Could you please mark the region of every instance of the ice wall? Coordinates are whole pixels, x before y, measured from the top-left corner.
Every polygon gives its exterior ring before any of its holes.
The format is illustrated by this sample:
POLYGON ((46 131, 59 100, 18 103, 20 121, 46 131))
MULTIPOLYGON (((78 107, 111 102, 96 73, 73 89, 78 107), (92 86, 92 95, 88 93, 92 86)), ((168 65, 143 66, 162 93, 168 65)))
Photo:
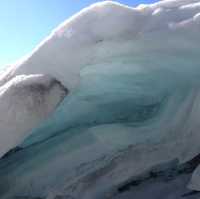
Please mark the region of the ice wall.
POLYGON ((27 196, 53 198, 57 195, 70 195, 77 199, 104 198, 120 184, 134 176, 142 173, 155 165, 174 160, 184 162, 189 160, 199 153, 200 149, 199 119, 200 111, 199 101, 200 97, 199 77, 200 73, 199 65, 200 19, 200 0, 168 0, 149 5, 143 5, 133 8, 112 2, 97 3, 85 9, 62 24, 24 60, 9 68, 5 73, 1 74, 1 86, 19 74, 36 74, 40 73, 50 75, 62 82, 71 92, 52 116, 38 128, 34 129, 31 136, 19 146, 25 148, 0 160, 0 195, 5 199, 15 196, 27 196))

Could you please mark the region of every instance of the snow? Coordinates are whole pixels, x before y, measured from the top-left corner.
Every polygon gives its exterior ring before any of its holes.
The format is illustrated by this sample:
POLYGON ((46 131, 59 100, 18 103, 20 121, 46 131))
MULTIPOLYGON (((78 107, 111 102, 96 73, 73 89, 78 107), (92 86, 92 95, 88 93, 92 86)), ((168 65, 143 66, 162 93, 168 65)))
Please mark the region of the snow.
MULTIPOLYGON (((110 59, 119 56, 132 56, 140 58, 144 56, 144 60, 138 60, 139 64, 149 68, 149 63, 140 63, 142 61, 152 61, 155 50, 157 55, 162 54, 162 59, 166 59, 168 56, 172 56, 173 51, 185 53, 198 48, 198 44, 199 38, 198 34, 199 29, 197 17, 200 12, 197 0, 191 1, 164 1, 141 7, 133 8, 109 1, 98 3, 91 6, 85 9, 62 24, 30 54, 27 58, 13 66, 11 66, 8 72, 3 74, 1 80, 2 84, 9 79, 16 75, 23 74, 43 73, 51 75, 63 82, 69 88, 75 88, 80 80, 80 69, 84 67, 98 63, 103 63, 110 59), (185 26, 180 24, 185 24, 186 22, 190 23, 185 26)), ((174 66, 165 66, 170 69, 174 69, 174 66)), ((176 60, 180 59, 181 55, 179 55, 176 60)), ((191 60, 187 56, 188 62, 191 60)), ((159 66, 154 66, 161 68, 160 63, 159 66)))
MULTIPOLYGON (((188 161, 198 154, 200 150, 199 117, 200 113, 199 48, 200 36, 199 15, 200 11, 199 0, 165 0, 154 4, 142 5, 134 8, 110 1, 97 3, 83 10, 63 23, 56 29, 24 59, 11 66, 0 75, 0 83, 2 91, 12 88, 13 82, 21 86, 28 76, 39 78, 46 86, 46 81, 36 75, 40 74, 50 76, 69 89, 69 93, 57 110, 54 109, 63 97, 59 88, 52 95, 53 101, 50 97, 44 102, 50 104, 49 99, 52 103, 51 110, 53 114, 40 125, 36 118, 30 118, 20 111, 24 109, 24 103, 17 107, 14 103, 6 102, 13 97, 6 97, 5 103, 0 101, 0 107, 8 107, 1 111, 6 113, 11 104, 16 113, 22 114, 21 118, 28 118, 21 126, 23 134, 30 135, 24 142, 21 136, 18 141, 6 148, 7 144, 3 145, 2 150, 6 151, 17 144, 24 149, 0 161, 0 195, 6 199, 16 195, 27 195, 52 198, 60 193, 71 195, 76 199, 94 199, 102 198, 114 188, 131 177, 142 173, 154 166, 162 163, 177 160, 181 163, 188 161), (31 128, 38 126, 31 131, 31 128), (13 179, 17 179, 16 183, 13 179)), ((33 112, 34 117, 42 118, 46 109, 42 107, 40 114, 33 112)), ((11 125, 6 125, 2 128, 8 131, 11 125)), ((4 116, 5 120, 12 123, 14 119, 10 119, 4 116)), ((34 80, 28 85, 36 84, 34 80)))
POLYGON ((46 118, 53 112, 58 105, 63 99, 67 95, 65 88, 55 79, 45 75, 21 75, 17 76, 9 81, 0 88, 0 125, 1 129, 0 138, 0 157, 13 148, 17 146, 23 142, 25 138, 29 136, 28 132, 39 125, 46 118))
POLYGON ((188 185, 188 188, 193 190, 200 191, 200 166, 198 166, 193 173, 190 181, 188 185))

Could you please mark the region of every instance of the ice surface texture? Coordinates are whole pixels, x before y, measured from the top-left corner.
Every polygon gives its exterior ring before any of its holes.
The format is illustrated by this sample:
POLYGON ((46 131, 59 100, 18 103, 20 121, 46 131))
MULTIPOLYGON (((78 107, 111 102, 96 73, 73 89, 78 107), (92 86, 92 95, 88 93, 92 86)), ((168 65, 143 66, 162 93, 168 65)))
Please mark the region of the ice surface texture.
POLYGON ((85 9, 62 24, 28 56, 14 65, 10 66, 1 76, 0 82, 2 86, 18 75, 44 74, 57 79, 69 90, 69 94, 53 115, 44 123, 30 132, 31 136, 19 145, 24 149, 8 156, 0 161, 0 195, 5 199, 13 196, 24 195, 46 197, 50 199, 61 193, 77 199, 85 199, 106 198, 117 186, 130 178, 143 172, 155 165, 177 159, 180 163, 188 161, 198 154, 200 150, 199 139, 200 94, 199 65, 200 53, 199 49, 200 37, 200 0, 168 0, 149 5, 143 5, 133 8, 109 1, 95 4, 85 9))

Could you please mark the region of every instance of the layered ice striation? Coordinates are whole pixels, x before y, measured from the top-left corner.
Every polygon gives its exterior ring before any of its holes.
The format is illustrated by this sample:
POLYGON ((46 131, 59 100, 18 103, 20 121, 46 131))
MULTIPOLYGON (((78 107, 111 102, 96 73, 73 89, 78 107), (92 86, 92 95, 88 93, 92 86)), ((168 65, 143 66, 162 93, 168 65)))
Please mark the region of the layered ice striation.
MULTIPOLYGON (((63 23, 28 56, 1 73, 0 84, 2 88, 15 78, 22 75, 27 76, 41 74, 50 76, 60 82, 69 92, 54 114, 49 116, 47 120, 40 125, 31 126, 32 131, 27 130, 28 139, 24 137, 13 152, 6 155, 0 160, 0 197, 4 199, 20 196, 39 197, 53 199, 60 195, 77 199, 95 199, 108 197, 117 187, 135 176, 143 173, 156 165, 163 164, 174 160, 179 164, 189 161, 200 152, 199 118, 200 114, 200 74, 199 63, 200 53, 199 49, 200 35, 200 0, 165 0, 154 4, 140 6, 133 8, 109 1, 98 3, 87 8, 63 23)), ((8 150, 3 146, 3 151, 8 150)), ((14 139, 18 137, 16 133, 14 139)))

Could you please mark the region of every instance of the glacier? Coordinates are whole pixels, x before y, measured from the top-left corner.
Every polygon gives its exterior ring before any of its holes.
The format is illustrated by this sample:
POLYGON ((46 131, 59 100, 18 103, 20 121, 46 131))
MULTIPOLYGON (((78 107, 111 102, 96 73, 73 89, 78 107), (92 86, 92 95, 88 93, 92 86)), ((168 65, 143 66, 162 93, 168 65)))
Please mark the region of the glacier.
MULTIPOLYGON (((53 105, 44 118, 35 110, 36 118, 30 118, 20 125, 20 130, 13 131, 13 143, 8 146, 1 137, 9 131, 9 126, 0 126, 1 131, 0 150, 0 198, 5 199, 12 199, 20 197, 54 199, 59 195, 75 199, 99 199, 111 197, 119 187, 135 176, 141 175, 155 166, 172 162, 176 165, 181 165, 189 161, 199 154, 200 150, 199 118, 200 112, 199 47, 200 37, 200 0, 164 0, 153 4, 141 5, 134 8, 110 1, 101 2, 84 9, 64 22, 56 29, 28 55, 16 63, 11 65, 0 73, 0 89, 9 90, 10 86, 6 86, 19 79, 19 85, 23 85, 23 79, 36 78, 31 84, 36 84, 39 73, 40 80, 51 78, 63 87, 53 92, 53 105), (13 150, 9 152, 12 146, 13 150)), ((18 107, 8 101, 9 95, 5 97, 4 104, 2 100, 4 95, 0 95, 0 108, 12 105, 14 112, 20 112, 24 107, 23 103, 18 107)), ((199 190, 198 167, 187 187, 193 190, 199 190)), ((7 118, 4 113, 0 118, 7 118)))

